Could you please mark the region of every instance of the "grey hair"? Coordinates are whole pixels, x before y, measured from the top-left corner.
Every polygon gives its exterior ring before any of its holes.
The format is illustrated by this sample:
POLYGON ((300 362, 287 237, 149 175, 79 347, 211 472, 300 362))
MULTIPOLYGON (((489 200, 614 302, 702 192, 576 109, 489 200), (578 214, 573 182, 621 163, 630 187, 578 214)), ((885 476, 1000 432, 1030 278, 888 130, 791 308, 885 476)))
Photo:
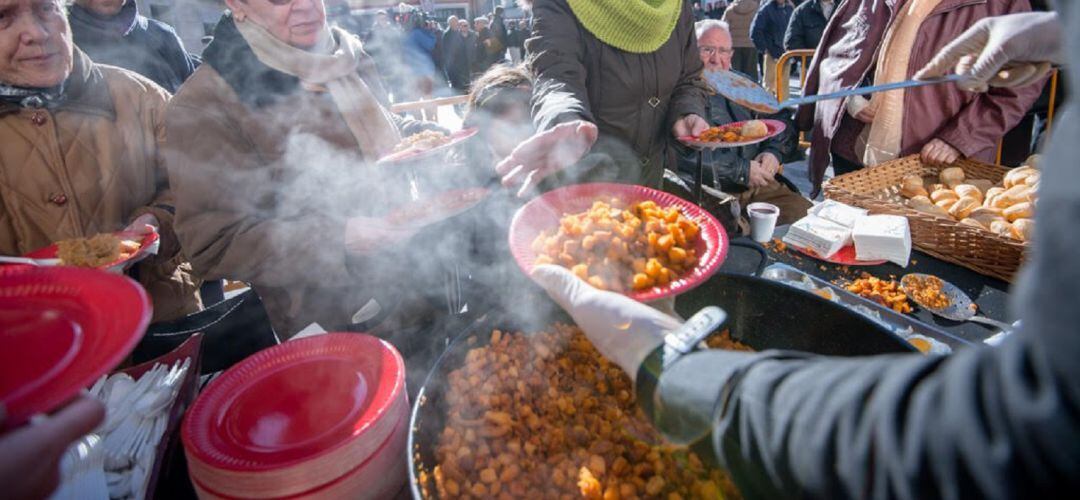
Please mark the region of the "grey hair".
POLYGON ((712 19, 704 19, 706 20, 699 21, 695 23, 695 27, 696 37, 699 39, 705 34, 711 30, 716 29, 721 29, 730 35, 730 27, 728 23, 720 20, 712 19))

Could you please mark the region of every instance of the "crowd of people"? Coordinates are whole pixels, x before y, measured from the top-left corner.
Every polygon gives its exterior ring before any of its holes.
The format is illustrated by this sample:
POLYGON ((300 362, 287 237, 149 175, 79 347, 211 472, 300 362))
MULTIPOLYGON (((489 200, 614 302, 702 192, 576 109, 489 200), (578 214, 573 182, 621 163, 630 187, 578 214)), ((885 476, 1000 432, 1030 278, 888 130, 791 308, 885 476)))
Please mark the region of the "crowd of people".
MULTIPOLYGON (((152 295, 155 322, 175 321, 212 304, 205 283, 246 282, 261 297, 275 333, 284 340, 315 323, 332 330, 356 324, 369 303, 396 303, 402 316, 417 315, 429 284, 410 279, 431 255, 408 249, 420 230, 387 216, 410 202, 409 185, 375 163, 408 136, 442 126, 394 113, 389 105, 448 92, 468 94, 464 123, 480 133, 454 163, 451 175, 485 184, 494 177, 520 200, 561 185, 597 181, 627 183, 672 190, 696 180, 696 154, 678 140, 714 126, 761 116, 709 89, 702 73, 737 71, 770 85, 776 82, 776 59, 791 48, 816 48, 804 92, 814 94, 953 70, 957 60, 935 58, 980 25, 993 34, 963 54, 970 56, 1007 36, 1038 37, 1017 28, 984 27, 990 19, 1031 10, 1027 0, 805 0, 737 0, 691 4, 683 0, 534 0, 528 21, 507 21, 501 8, 475 19, 434 20, 418 10, 381 12, 363 37, 328 23, 323 0, 230 0, 201 56, 188 53, 170 27, 139 14, 133 0, 0 0, 0 254, 21 255, 56 241, 124 229, 160 234, 160 250, 130 272, 152 295)), ((1052 229, 1069 225, 1080 195, 1070 171, 1046 172, 1062 183, 1040 194, 1040 217, 1055 217, 1039 224, 1034 273, 1018 301, 1028 307, 1024 330, 999 350, 973 349, 948 357, 913 357, 841 361, 781 353, 692 354, 661 382, 657 400, 712 435, 715 455, 746 481, 747 494, 811 496, 1006 496, 1075 481, 1076 448, 1047 450, 1077 437, 1077 407, 1075 314, 1039 282, 1053 261, 1068 262, 1070 248, 1052 229)), ((811 132, 810 174, 816 189, 830 166, 839 174, 917 152, 927 163, 948 164, 962 158, 986 158, 1002 135, 1016 124, 1042 92, 1049 62, 1061 62, 1061 52, 1011 51, 1005 57, 961 60, 960 70, 980 75, 987 88, 935 86, 805 106, 796 114, 769 115, 790 123, 789 131, 754 146, 706 153, 704 183, 741 200, 774 202, 788 221, 801 217, 812 204, 781 171, 798 154, 797 131, 811 132), (1025 62, 999 75, 1009 60, 1025 62)), ((546 269, 536 278, 598 344, 619 346, 607 352, 634 376, 643 346, 655 347, 663 336, 640 326, 678 323, 654 309, 599 293, 561 270, 546 269), (610 314, 645 319, 620 333, 598 325, 610 314)), ((502 233, 487 231, 487 238, 504 240, 507 220, 495 220, 502 233)), ((1068 266, 1053 277, 1054 284, 1079 272, 1068 266)), ((1053 157, 1067 160, 1067 143, 1053 157)))

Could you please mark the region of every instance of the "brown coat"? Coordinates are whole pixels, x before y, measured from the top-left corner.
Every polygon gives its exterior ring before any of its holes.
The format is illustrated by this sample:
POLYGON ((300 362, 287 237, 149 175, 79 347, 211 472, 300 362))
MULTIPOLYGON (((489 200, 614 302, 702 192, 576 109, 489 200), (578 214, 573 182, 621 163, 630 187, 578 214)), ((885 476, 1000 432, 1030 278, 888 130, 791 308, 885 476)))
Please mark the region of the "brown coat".
POLYGON ((538 0, 533 5, 534 29, 532 38, 526 41, 526 50, 532 55, 531 66, 536 78, 533 97, 533 116, 539 130, 546 130, 565 122, 580 119, 596 123, 600 136, 592 151, 608 154, 615 161, 584 172, 569 170, 562 175, 564 181, 611 181, 660 187, 664 167, 676 168, 672 124, 687 113, 705 117, 707 93, 699 77, 703 67, 697 48, 693 16, 688 4, 683 6, 680 17, 669 39, 655 52, 642 54, 626 52, 600 41, 577 20, 566 0, 538 0))
MULTIPOLYGON (((1043 82, 1016 89, 993 88, 987 93, 965 93, 953 85, 939 85, 908 89, 905 94, 903 135, 900 156, 918 153, 927 142, 937 137, 960 151, 966 157, 992 162, 997 142, 1006 132, 1016 125, 1040 94, 1043 82)), ((886 32, 905 0, 862 0, 844 2, 839 5, 824 33, 820 45, 825 51, 817 54, 811 64, 804 93, 808 95, 832 92, 858 86, 872 69, 876 59, 874 51, 881 44, 886 32), (856 25, 867 29, 853 29, 856 25)), ((1031 10, 1028 0, 944 0, 921 25, 910 59, 908 78, 930 61, 937 52, 982 18, 1031 10)), ((800 108, 796 119, 801 130, 813 130, 810 163, 810 179, 816 187, 820 186, 832 152, 855 161, 854 145, 863 125, 846 113, 843 100, 830 100, 800 108)))
POLYGON ((752 22, 760 6, 759 0, 735 0, 728 6, 723 15, 722 20, 729 25, 732 42, 733 47, 753 48, 754 46, 750 36, 750 31, 752 22))
MULTIPOLYGON (((389 259, 365 272, 363 262, 352 261, 345 247, 344 234, 347 217, 367 214, 382 203, 377 196, 394 196, 372 178, 380 171, 364 163, 356 141, 328 94, 303 90, 297 78, 275 71, 259 62, 228 16, 219 23, 213 40, 204 53, 204 62, 173 98, 168 107, 166 159, 177 201, 176 230, 198 275, 213 279, 226 278, 250 282, 263 300, 278 336, 290 337, 313 321, 328 329, 351 323, 352 316, 372 297, 394 279, 375 277, 375 270, 393 275, 389 259)), ((386 97, 369 58, 358 71, 375 94, 386 97)))
POLYGON ((66 84, 66 99, 57 109, 23 109, 11 103, 0 104, 0 254, 19 255, 64 239, 120 230, 141 214, 152 213, 160 223, 161 244, 158 255, 137 265, 138 277, 153 298, 155 320, 170 320, 198 310, 197 283, 192 279, 172 229, 172 199, 164 169, 159 160, 159 144, 164 134, 164 110, 170 95, 162 88, 132 71, 94 63, 84 54, 75 48, 73 71, 66 84))

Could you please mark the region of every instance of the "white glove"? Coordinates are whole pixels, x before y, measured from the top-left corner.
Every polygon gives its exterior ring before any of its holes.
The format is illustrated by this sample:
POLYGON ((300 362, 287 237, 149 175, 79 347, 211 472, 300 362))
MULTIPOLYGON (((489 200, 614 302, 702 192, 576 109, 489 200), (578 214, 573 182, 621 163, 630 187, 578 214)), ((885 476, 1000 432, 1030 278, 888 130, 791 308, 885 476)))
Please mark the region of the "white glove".
POLYGON ((640 365, 649 354, 663 343, 664 335, 677 329, 682 325, 682 321, 622 295, 594 288, 563 267, 552 265, 539 265, 532 271, 532 278, 546 290, 549 296, 569 314, 603 356, 620 366, 634 380, 640 365))
POLYGON ((1050 71, 1051 64, 1061 62, 1063 41, 1062 28, 1057 14, 1050 12, 1016 14, 985 18, 976 23, 958 38, 944 47, 934 59, 915 75, 916 80, 943 76, 953 72, 970 78, 957 84, 964 90, 984 92, 990 87, 1016 87, 1033 83, 1050 71))

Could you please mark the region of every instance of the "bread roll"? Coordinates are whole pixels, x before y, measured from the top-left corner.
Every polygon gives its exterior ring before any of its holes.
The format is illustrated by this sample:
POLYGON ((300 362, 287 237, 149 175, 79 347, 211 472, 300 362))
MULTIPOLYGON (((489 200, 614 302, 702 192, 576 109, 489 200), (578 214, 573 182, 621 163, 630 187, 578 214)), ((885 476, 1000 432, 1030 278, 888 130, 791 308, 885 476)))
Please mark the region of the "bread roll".
POLYGON ((767 125, 761 120, 750 120, 743 124, 740 130, 740 135, 750 139, 754 139, 767 136, 769 132, 767 125))
POLYGON ((989 229, 992 223, 999 220, 1007 222, 1004 216, 992 212, 982 211, 986 209, 980 207, 968 215, 969 219, 976 221, 986 228, 989 229))
POLYGON ((959 167, 950 167, 945 169, 940 173, 939 178, 943 184, 951 188, 964 182, 966 176, 963 170, 959 167))
POLYGON ((1016 219, 1012 224, 1013 227, 1020 236, 1021 241, 1030 241, 1034 233, 1034 220, 1027 218, 1016 219))
POLYGON ((961 224, 970 226, 982 229, 990 229, 976 220, 971 218, 965 218, 959 221, 961 224))
POLYGON ((967 184, 972 185, 979 189, 984 195, 989 190, 994 187, 994 183, 992 181, 984 179, 969 179, 964 182, 967 184))
POLYGON ((969 184, 959 184, 954 190, 961 198, 968 197, 975 198, 980 204, 983 202, 984 196, 983 192, 976 186, 969 184))
POLYGON ((927 192, 924 186, 923 180, 920 176, 914 175, 904 176, 901 182, 901 186, 900 191, 901 195, 910 198, 921 195, 925 196, 927 192))
POLYGON ((947 211, 959 200, 951 198, 945 198, 940 201, 935 203, 936 206, 941 208, 946 211, 947 211))
POLYGON ((971 197, 962 197, 953 204, 949 209, 949 214, 957 219, 967 218, 970 213, 981 206, 979 200, 971 197))
POLYGON ((917 196, 907 201, 907 205, 911 208, 924 213, 942 217, 949 217, 948 212, 932 203, 930 199, 924 196, 917 196))
POLYGON ((1021 239, 1020 232, 1011 224, 1002 220, 992 222, 990 229, 993 232, 1001 236, 1018 240, 1021 239))
POLYGON ((1021 184, 1008 189, 1004 192, 997 196, 991 206, 1004 209, 1016 204, 1028 201, 1031 187, 1021 184))
POLYGON ((984 206, 990 206, 995 198, 1005 191, 1005 189, 1001 187, 992 187, 985 192, 984 199, 984 206))
POLYGON ((1010 206, 1004 210, 1004 215, 1009 222, 1012 222, 1018 219, 1025 218, 1032 218, 1034 214, 1034 208, 1030 202, 1023 202, 1010 206))
POLYGON ((908 198, 912 198, 921 196, 925 197, 929 196, 929 194, 924 187, 917 187, 913 189, 909 189, 905 187, 900 190, 901 196, 908 198))
POLYGON ((1029 176, 1038 172, 1033 167, 1023 166, 1012 170, 1005 175, 1003 182, 1003 186, 1007 189, 1019 184, 1024 184, 1024 180, 1029 176))
POLYGON ((987 207, 978 207, 968 215, 968 217, 975 218, 981 216, 991 216, 1003 218, 1004 217, 1002 209, 987 207))
POLYGON ((955 192, 949 189, 942 189, 935 191, 931 192, 930 199, 935 203, 937 203, 947 199, 955 200, 959 199, 959 195, 955 192))
POLYGON ((1028 166, 1038 170, 1040 168, 1041 158, 1041 154, 1032 154, 1020 165, 1024 166, 1028 166))

